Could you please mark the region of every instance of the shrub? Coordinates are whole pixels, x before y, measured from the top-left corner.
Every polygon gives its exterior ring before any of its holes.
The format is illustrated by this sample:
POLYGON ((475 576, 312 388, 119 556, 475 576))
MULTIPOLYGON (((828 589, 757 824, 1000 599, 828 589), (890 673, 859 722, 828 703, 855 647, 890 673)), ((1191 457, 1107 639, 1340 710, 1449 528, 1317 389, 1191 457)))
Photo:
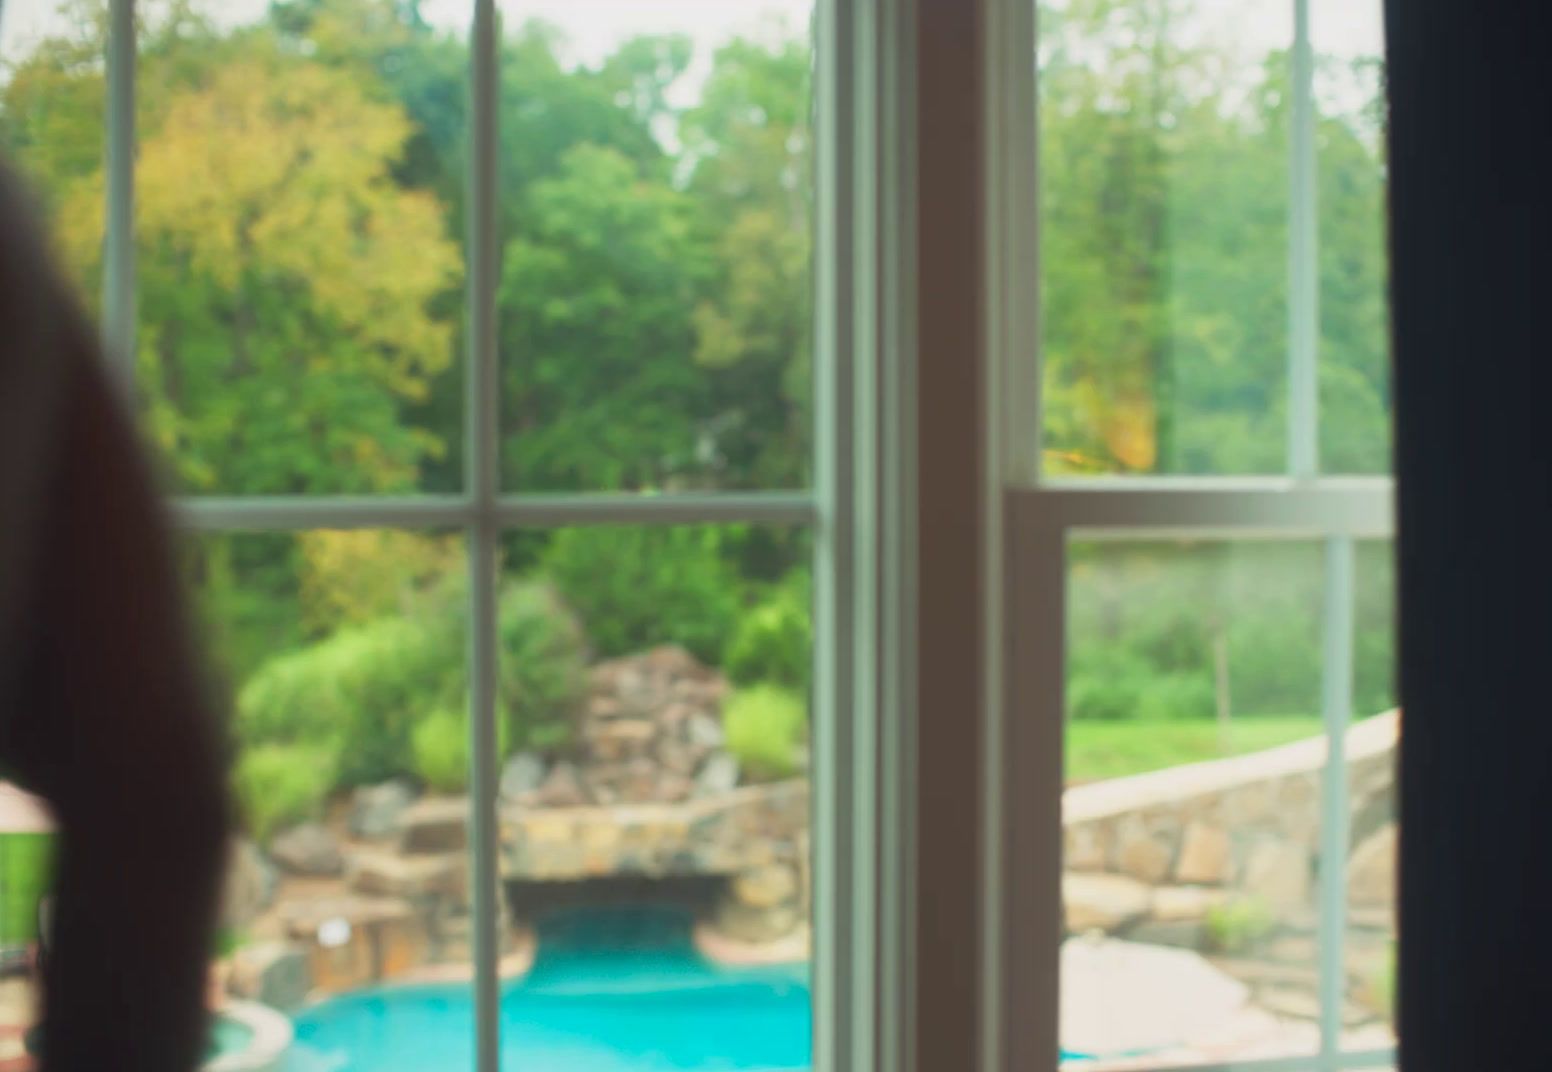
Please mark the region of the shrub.
POLYGON ((1067 686, 1067 702, 1069 717, 1074 720, 1115 721, 1130 719, 1135 716, 1139 704, 1140 686, 1136 680, 1075 673, 1067 686))
POLYGON ((766 600, 743 615, 728 647, 724 669, 737 685, 772 684, 796 690, 800 695, 807 695, 810 685, 813 648, 813 632, 806 585, 800 590, 797 585, 784 583, 766 600))
POLYGON ((555 750, 570 744, 575 726, 575 711, 586 685, 585 640, 581 625, 550 584, 520 581, 503 591, 499 614, 500 670, 500 700, 505 717, 500 726, 514 749, 555 750))
POLYGON ((415 726, 412 737, 413 766, 415 775, 431 789, 440 792, 458 792, 467 788, 469 768, 468 729, 465 718, 450 710, 437 710, 415 726))
POLYGON ((1137 699, 1136 718, 1145 721, 1180 720, 1207 720, 1213 718, 1216 711, 1216 691, 1213 683, 1207 675, 1176 672, 1146 681, 1137 699))
POLYGON ((767 685, 761 685, 738 691, 725 706, 724 721, 727 748, 747 775, 756 780, 772 780, 791 776, 800 770, 806 741, 808 717, 807 705, 800 696, 789 690, 767 685))
POLYGON ((249 744, 330 744, 339 758, 337 774, 342 786, 376 782, 409 770, 412 729, 428 710, 457 703, 462 675, 462 631, 451 615, 424 621, 390 618, 344 629, 312 646, 271 660, 254 675, 238 696, 238 727, 241 738, 249 744))
POLYGON ((1114 645, 1096 643, 1075 651, 1067 693, 1067 710, 1071 719, 1114 721, 1138 718, 1143 692, 1158 678, 1147 664, 1126 650, 1114 645))
POLYGON ((716 528, 675 526, 671 527, 600 527, 567 529, 557 533, 541 558, 541 569, 580 617, 593 646, 601 656, 619 656, 664 642, 681 644, 705 663, 721 666, 724 644, 737 622, 740 600, 740 582, 720 553, 716 528))
MULTIPOLYGON (((238 698, 238 734, 246 745, 302 745, 325 747, 339 759, 334 772, 341 787, 376 782, 400 774, 419 774, 434 784, 451 779, 452 756, 433 742, 438 730, 419 728, 436 713, 463 712, 466 702, 463 653, 466 618, 461 584, 452 579, 436 597, 423 599, 417 617, 396 616, 348 626, 311 646, 272 658, 252 676, 238 698), (438 775, 427 777, 421 767, 429 763, 438 775)), ((585 685, 584 638, 578 621, 548 585, 521 582, 503 591, 498 619, 501 666, 499 698, 504 716, 499 725, 503 745, 555 749, 569 742, 575 708, 585 685)), ((462 730, 443 734, 444 739, 462 738, 462 730)))
POLYGON ((1234 712, 1247 715, 1274 715, 1320 710, 1321 654, 1318 614, 1301 612, 1296 608, 1284 606, 1244 614, 1232 624, 1229 634, 1229 661, 1234 712))
MULTIPOLYGON (((432 791, 447 793, 461 792, 467 788, 469 781, 469 728, 464 705, 456 708, 445 708, 434 711, 416 725, 412 734, 412 773, 432 791)), ((508 753, 510 741, 505 722, 497 722, 498 754, 503 757, 508 753)))
POLYGON ((336 755, 329 746, 297 744, 272 744, 249 747, 239 758, 234 776, 237 793, 248 831, 261 842, 282 825, 317 816, 335 781, 336 755))
POLYGON ((1243 897, 1209 909, 1205 921, 1208 940, 1214 949, 1222 953, 1237 954, 1246 952, 1263 942, 1276 928, 1275 915, 1265 901, 1258 897, 1243 897))

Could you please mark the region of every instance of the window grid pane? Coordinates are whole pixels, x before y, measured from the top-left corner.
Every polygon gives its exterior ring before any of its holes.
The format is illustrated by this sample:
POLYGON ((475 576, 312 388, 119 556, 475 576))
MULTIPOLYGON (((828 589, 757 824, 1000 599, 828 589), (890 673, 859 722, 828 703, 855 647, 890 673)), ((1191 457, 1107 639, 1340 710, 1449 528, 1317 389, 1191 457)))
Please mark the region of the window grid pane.
MULTIPOLYGON (((1346 798, 1349 776, 1356 777, 1365 795, 1373 789, 1340 754, 1353 702, 1354 533, 1374 534, 1377 530, 1361 525, 1356 529, 1333 528, 1319 572, 1325 579, 1320 628, 1322 653, 1321 700, 1323 735, 1329 745, 1337 734, 1338 748, 1328 752, 1322 771, 1320 834, 1325 858, 1338 861, 1333 868, 1322 867, 1318 880, 1321 902, 1340 906, 1321 922, 1317 968, 1321 986, 1322 1051, 1307 1058, 1237 1060, 1231 1065, 1182 1064, 1180 1068, 1290 1069, 1327 1070, 1390 1066, 1395 1059, 1392 1050, 1372 1048, 1379 1040, 1372 1031, 1344 1032, 1341 1013, 1349 993, 1342 939, 1347 891, 1346 861, 1348 813, 1346 798)), ((1016 511, 1015 516, 1027 519, 1014 546, 1051 547, 1050 541, 1036 536, 1039 531, 1096 533, 1081 523, 1085 517, 1103 516, 1108 536, 1126 538, 1126 510, 1106 511, 1096 499, 1115 499, 1112 494, 1095 492, 1096 501, 1086 503, 1054 490, 1023 493, 1028 512, 1016 511)), ((1225 490, 1206 510, 1196 503, 1201 522, 1193 522, 1190 509, 1176 512, 1168 522, 1196 535, 1234 536, 1236 524, 1224 520, 1234 499, 1243 499, 1242 534, 1264 537, 1276 531, 1254 521, 1259 512, 1243 494, 1225 490)), ((1131 502, 1138 531, 1156 535, 1163 531, 1153 497, 1121 494, 1121 504, 1131 502)), ((1301 511, 1316 524, 1335 521, 1330 499, 1301 511)), ((1061 700, 1044 688, 1031 715, 1060 718, 1048 705, 1061 700)), ((1048 617, 1057 611, 1048 602, 1037 610, 1026 606, 1015 610, 1016 618, 1048 617)), ((1374 515, 1382 531, 1388 493, 1377 488, 1369 492, 1381 513, 1374 515)), ((1369 739, 1384 736, 1385 724, 1378 733, 1365 732, 1360 765, 1368 766, 1369 739)), ((1124 1066, 1162 1072, 1160 1062, 1135 1061, 1124 1066)), ((1286 529, 1288 536, 1309 535, 1309 527, 1286 529)), ((1035 637, 1054 627, 1049 624, 1030 630, 1035 637)))
MULTIPOLYGON (((1324 609, 1320 619, 1323 683, 1319 708, 1328 757, 1321 774, 1320 856, 1330 862, 1319 871, 1320 935, 1316 948, 1320 1050, 1318 1057, 1276 1062, 1235 1062, 1234 1067, 1280 1067, 1323 1070, 1390 1063, 1387 1051, 1341 1054, 1347 983, 1344 949, 1348 843, 1347 766, 1341 754, 1354 703, 1353 535, 1374 533, 1363 525, 1350 529, 1355 513, 1326 531, 1337 518, 1329 503, 1313 503, 1291 494, 1285 509, 1224 488, 1221 495, 1199 495, 1200 489, 1159 487, 1157 498, 1127 487, 1107 507, 1097 500, 1106 494, 1100 482, 1093 481, 1094 501, 1061 497, 1060 485, 1036 477, 1036 485, 1050 490, 1030 492, 1031 511, 1045 514, 1062 537, 1102 519, 1111 536, 1127 538, 1127 525, 1141 526, 1134 533, 1156 536, 1175 527, 1202 536, 1241 524, 1263 536, 1282 532, 1291 537, 1326 532, 1324 609)), ((1326 386, 1322 381, 1320 205, 1316 194, 1321 175, 1317 141, 1316 54, 1311 40, 1311 0, 1283 0, 1292 18, 1284 81, 1287 105, 1288 233, 1286 461, 1284 471, 1297 480, 1332 488, 1321 481, 1323 432, 1332 419, 1348 420, 1350 406, 1322 417, 1326 386)), ((998 289, 1003 298, 1026 291, 1032 280, 1016 276, 1023 265, 1017 256, 1001 261, 996 270, 1013 275, 998 289)), ((1009 357, 1038 351, 1020 346, 1021 326, 1016 314, 1002 313, 1000 324, 1013 324, 1001 346, 1009 357)), ((1054 19, 1081 18, 1081 4, 1053 4, 1054 19)), ((1181 23, 1213 17, 1211 4, 1183 11, 1181 23)), ((1378 484, 1368 491, 1372 505, 1384 511, 1389 487, 1378 484)), ((1031 422, 1042 428, 1051 411, 1051 398, 1034 407, 1031 422)), ((1050 552, 1065 543, 1048 535, 1031 544, 1050 552)), ((1050 621, 1029 631, 1035 636, 1050 638, 1055 625, 1050 621)), ((1016 616, 1057 613, 1049 607, 1016 609, 1016 616)), ((1025 126, 1012 125, 1013 141, 1029 137, 1025 126)), ((1025 158, 1015 149, 1005 156, 1021 168, 1025 158)), ((1047 247, 1045 272, 1059 271, 1047 247)), ((1021 215, 1004 202, 999 207, 1014 221, 1021 215)), ((1009 85, 1020 85, 1019 76, 1001 72, 1009 85)), ((1024 65, 1026 54, 1003 62, 1024 65)), ((1043 159, 1046 170, 1062 163, 1043 159)), ((1051 435, 1034 437, 1049 446, 1051 435)), ((1028 428, 1012 428, 1015 437, 1028 428)))
MULTIPOLYGON (((687 522, 790 523, 813 525, 818 513, 813 492, 745 492, 645 496, 500 494, 498 473, 497 364, 493 310, 497 286, 495 252, 489 241, 501 212, 495 176, 499 25, 493 0, 474 0, 470 199, 469 360, 464 364, 468 402, 466 429, 470 443, 462 495, 394 499, 320 495, 310 499, 177 497, 171 501, 180 527, 200 532, 207 542, 286 540, 338 527, 333 536, 374 538, 405 528, 424 531, 456 526, 466 541, 471 594, 468 613, 467 728, 449 712, 447 726, 465 736, 471 782, 472 934, 478 1030, 472 1064, 483 1072, 494 1072, 500 1063, 496 923, 502 896, 495 892, 498 832, 495 823, 498 692, 496 576, 497 544, 504 534, 585 523, 668 525, 687 522)), ((127 383, 136 373, 135 189, 136 41, 134 0, 109 0, 107 50, 109 151, 104 169, 103 334, 105 346, 127 383)), ((370 937, 364 925, 346 943, 370 937)))

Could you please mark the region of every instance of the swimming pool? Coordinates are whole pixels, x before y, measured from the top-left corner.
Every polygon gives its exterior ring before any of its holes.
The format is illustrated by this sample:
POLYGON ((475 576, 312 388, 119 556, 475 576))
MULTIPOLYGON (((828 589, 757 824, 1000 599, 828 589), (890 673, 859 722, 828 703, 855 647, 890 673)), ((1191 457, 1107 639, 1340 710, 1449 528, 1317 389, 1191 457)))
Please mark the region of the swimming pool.
MULTIPOLYGON (((526 1072, 794 1072, 810 1068, 809 979, 807 965, 731 969, 708 964, 693 951, 687 916, 654 909, 609 909, 565 914, 541 925, 538 957, 527 976, 504 987, 501 1002, 501 1066, 526 1072)), ((287 1072, 462 1072, 473 1066, 472 993, 467 985, 386 987, 333 998, 299 1012, 287 1072)))

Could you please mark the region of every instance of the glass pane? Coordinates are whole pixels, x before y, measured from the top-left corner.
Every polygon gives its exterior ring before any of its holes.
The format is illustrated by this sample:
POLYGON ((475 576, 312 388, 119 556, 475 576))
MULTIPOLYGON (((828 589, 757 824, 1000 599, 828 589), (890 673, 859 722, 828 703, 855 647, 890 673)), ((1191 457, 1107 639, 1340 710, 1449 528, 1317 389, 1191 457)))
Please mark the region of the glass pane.
POLYGON ((502 780, 502 869, 511 918, 527 960, 503 991, 502 1067, 517 1072, 579 1068, 624 1072, 807 1068, 810 1064, 809 700, 811 656, 809 538, 803 530, 743 526, 571 529, 513 539, 501 591, 502 693, 511 698, 502 780))
POLYGON ((808 484, 811 432, 811 0, 751 0, 741 3, 670 0, 649 4, 563 0, 500 0, 505 26, 502 84, 503 266, 498 298, 503 376, 503 460, 507 486, 524 491, 640 491, 796 488, 808 484))
POLYGON ((1106 1067, 1148 1068, 1312 1054, 1318 1047, 1316 880, 1320 831, 1320 779, 1325 757, 1320 711, 1323 547, 1316 542, 1098 542, 1070 545, 1064 887, 1067 938, 1062 951, 1061 1042, 1074 1069, 1096 1058, 1106 1067))
POLYGON ((1311 37, 1316 54, 1315 91, 1319 119, 1317 133, 1320 336, 1320 451, 1322 470, 1335 474, 1390 472, 1390 407, 1388 277, 1386 239, 1382 11, 1378 0, 1314 0, 1311 15, 1311 37))
POLYGON ((137 191, 138 383, 149 434, 169 454, 180 491, 219 494, 381 493, 457 488, 463 392, 457 366, 464 317, 462 219, 468 4, 437 5, 447 18, 430 24, 410 5, 371 0, 230 5, 212 0, 150 6, 140 22, 137 191))
MULTIPOLYGON (((212 642, 214 661, 235 695, 233 780, 242 828, 231 854, 211 1000, 221 1002, 227 1023, 276 1023, 291 1039, 284 1064, 250 1066, 376 1072, 393 1067, 470 1068, 472 1061, 467 704, 465 679, 467 573, 460 536, 370 531, 311 531, 298 535, 210 535, 190 549, 188 568, 212 642), (379 1064, 375 1057, 385 1045, 411 1053, 428 1017, 462 1015, 465 1031, 438 1051, 438 1063, 379 1064), (439 999, 391 1007, 383 994, 434 981, 439 999), (349 1013, 362 1008, 374 1010, 370 1033, 352 1032, 349 1013)), ((258 1045, 238 1026, 222 1045, 258 1045)))
POLYGON ((67 274, 79 285, 82 297, 93 311, 100 301, 101 278, 98 249, 104 209, 101 181, 105 133, 104 64, 106 28, 106 0, 6 0, 0 24, 0 150, 31 184, 45 209, 50 235, 67 274))
POLYGON ((1292 34, 1289 0, 1040 0, 1039 122, 1042 339, 1046 472, 1056 474, 1233 474, 1282 472, 1285 467, 1288 239, 1288 49, 1292 34))
POLYGON ((1359 728, 1350 742, 1349 773, 1349 856, 1347 864, 1348 920, 1345 951, 1351 1036, 1343 1041, 1348 1049, 1373 1049, 1395 1046, 1397 845, 1398 819, 1395 766, 1401 724, 1395 695, 1394 546, 1389 542, 1360 543, 1357 549, 1355 627, 1355 717, 1384 712, 1359 728))

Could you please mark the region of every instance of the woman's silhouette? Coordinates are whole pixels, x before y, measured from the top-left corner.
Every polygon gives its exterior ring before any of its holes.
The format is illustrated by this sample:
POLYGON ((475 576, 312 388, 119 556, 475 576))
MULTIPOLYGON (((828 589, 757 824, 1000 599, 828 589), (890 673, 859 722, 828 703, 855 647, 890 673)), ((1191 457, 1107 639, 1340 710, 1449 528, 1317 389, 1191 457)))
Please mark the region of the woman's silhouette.
POLYGON ((110 384, 95 336, 49 260, 30 205, 12 175, 0 164, 0 770, 49 801, 59 829, 41 1037, 44 1072, 175 1072, 196 1067, 204 1044, 204 983, 227 821, 219 734, 198 675, 162 512, 119 396, 110 384))

